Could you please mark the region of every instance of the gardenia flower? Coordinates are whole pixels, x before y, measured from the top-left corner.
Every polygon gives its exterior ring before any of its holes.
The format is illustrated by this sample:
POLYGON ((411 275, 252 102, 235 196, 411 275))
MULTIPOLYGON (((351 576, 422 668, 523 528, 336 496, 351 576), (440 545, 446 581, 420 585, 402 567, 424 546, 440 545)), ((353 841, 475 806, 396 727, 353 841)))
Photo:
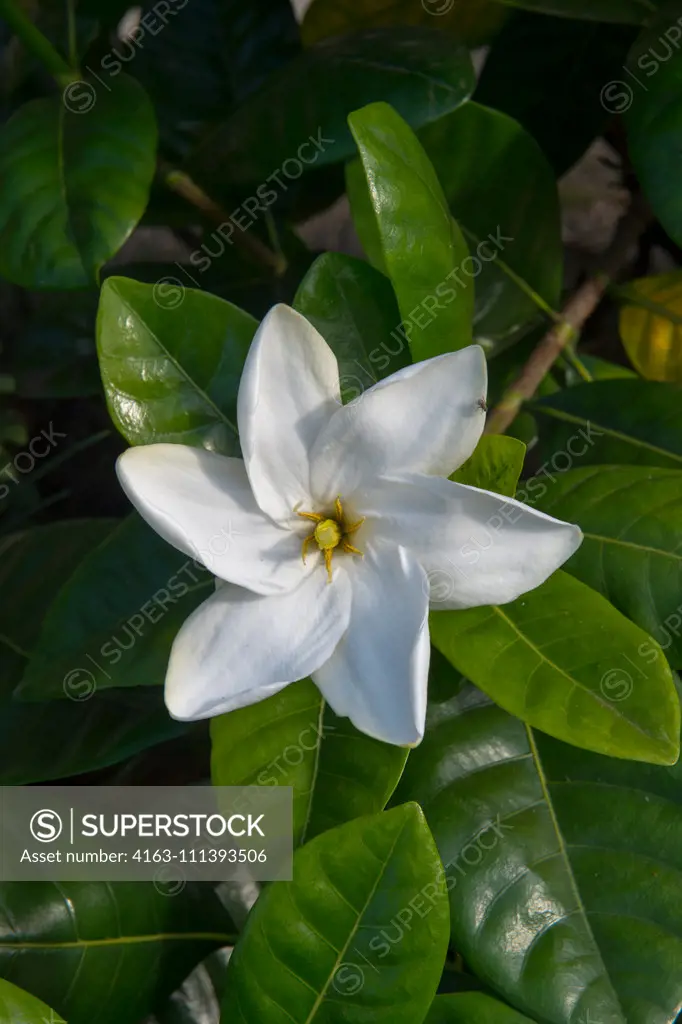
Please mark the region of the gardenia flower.
POLYGON ((311 676, 331 708, 368 735, 398 745, 416 745, 424 733, 429 658, 429 608, 456 609, 508 602, 539 585, 578 549, 581 530, 509 499, 447 479, 472 454, 485 427, 486 362, 478 345, 412 365, 383 380, 346 405, 341 404, 338 362, 314 326, 293 310, 280 304, 265 317, 248 353, 238 394, 238 425, 244 460, 174 443, 131 448, 119 459, 118 472, 124 490, 146 521, 173 546, 199 560, 217 577, 217 590, 185 621, 172 647, 164 695, 171 715, 183 721, 210 717, 261 701, 302 677, 311 676))

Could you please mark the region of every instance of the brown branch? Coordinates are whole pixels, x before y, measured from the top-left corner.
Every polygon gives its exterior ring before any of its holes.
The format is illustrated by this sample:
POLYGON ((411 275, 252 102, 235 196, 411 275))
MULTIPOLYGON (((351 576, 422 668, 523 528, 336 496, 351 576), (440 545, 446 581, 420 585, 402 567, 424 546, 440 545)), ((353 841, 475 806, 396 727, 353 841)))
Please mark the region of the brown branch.
POLYGON ((257 262, 266 266, 279 276, 287 269, 286 259, 269 248, 258 238, 241 228, 223 208, 203 191, 187 174, 171 167, 163 161, 159 161, 158 169, 161 179, 168 188, 191 204, 219 227, 229 224, 234 228, 231 238, 236 246, 257 262))
POLYGON ((548 331, 533 352, 519 376, 503 395, 499 403, 491 413, 486 424, 485 433, 503 433, 512 423, 525 401, 531 399, 542 381, 566 346, 578 338, 586 322, 597 308, 610 284, 620 273, 629 259, 632 248, 652 219, 651 212, 642 198, 636 194, 629 209, 618 225, 613 241, 601 259, 599 269, 582 284, 566 303, 558 321, 548 331))

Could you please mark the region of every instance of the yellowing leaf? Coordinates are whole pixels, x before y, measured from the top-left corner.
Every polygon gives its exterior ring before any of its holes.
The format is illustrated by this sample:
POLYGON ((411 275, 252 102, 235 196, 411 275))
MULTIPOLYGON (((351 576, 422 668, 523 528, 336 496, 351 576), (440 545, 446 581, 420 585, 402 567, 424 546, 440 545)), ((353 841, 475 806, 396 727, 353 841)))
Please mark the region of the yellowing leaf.
POLYGON ((620 333, 623 344, 632 363, 643 377, 650 380, 665 382, 682 382, 682 270, 665 274, 638 279, 620 291, 625 303, 620 312, 620 333))

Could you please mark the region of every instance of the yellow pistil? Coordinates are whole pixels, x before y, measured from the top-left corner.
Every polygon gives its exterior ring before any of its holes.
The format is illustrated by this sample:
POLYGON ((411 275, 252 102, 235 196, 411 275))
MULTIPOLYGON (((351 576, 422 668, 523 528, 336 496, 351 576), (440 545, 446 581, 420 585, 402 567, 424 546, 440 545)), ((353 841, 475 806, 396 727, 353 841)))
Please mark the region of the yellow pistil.
POLYGON ((365 521, 365 516, 354 523, 347 522, 340 497, 337 497, 332 514, 328 514, 298 511, 298 515, 315 523, 315 529, 302 541, 302 557, 305 564, 308 547, 314 540, 317 544, 319 549, 323 552, 328 576, 328 582, 332 582, 332 559, 334 551, 339 547, 343 552, 358 555, 362 557, 363 553, 349 542, 348 537, 357 531, 365 521))

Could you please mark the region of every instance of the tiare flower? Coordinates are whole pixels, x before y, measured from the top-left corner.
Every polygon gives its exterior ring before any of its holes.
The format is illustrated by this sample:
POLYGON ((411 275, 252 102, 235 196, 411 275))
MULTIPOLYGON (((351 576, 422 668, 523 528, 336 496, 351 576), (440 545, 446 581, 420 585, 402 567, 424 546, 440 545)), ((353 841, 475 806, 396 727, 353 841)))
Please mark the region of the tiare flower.
POLYGON ((129 449, 117 463, 121 484, 140 514, 167 542, 200 561, 217 577, 217 590, 187 619, 173 643, 164 694, 171 715, 183 721, 211 717, 266 699, 294 681, 310 675, 332 709, 369 735, 397 745, 416 745, 424 734, 429 660, 429 607, 456 609, 509 602, 539 585, 575 552, 583 538, 579 529, 508 498, 448 480, 448 476, 471 456, 480 438, 485 422, 486 364, 482 348, 474 346, 410 366, 383 380, 346 405, 341 404, 338 363, 331 349, 307 319, 281 304, 267 314, 250 347, 239 389, 237 418, 244 461, 203 449, 174 444, 157 444, 129 449))

